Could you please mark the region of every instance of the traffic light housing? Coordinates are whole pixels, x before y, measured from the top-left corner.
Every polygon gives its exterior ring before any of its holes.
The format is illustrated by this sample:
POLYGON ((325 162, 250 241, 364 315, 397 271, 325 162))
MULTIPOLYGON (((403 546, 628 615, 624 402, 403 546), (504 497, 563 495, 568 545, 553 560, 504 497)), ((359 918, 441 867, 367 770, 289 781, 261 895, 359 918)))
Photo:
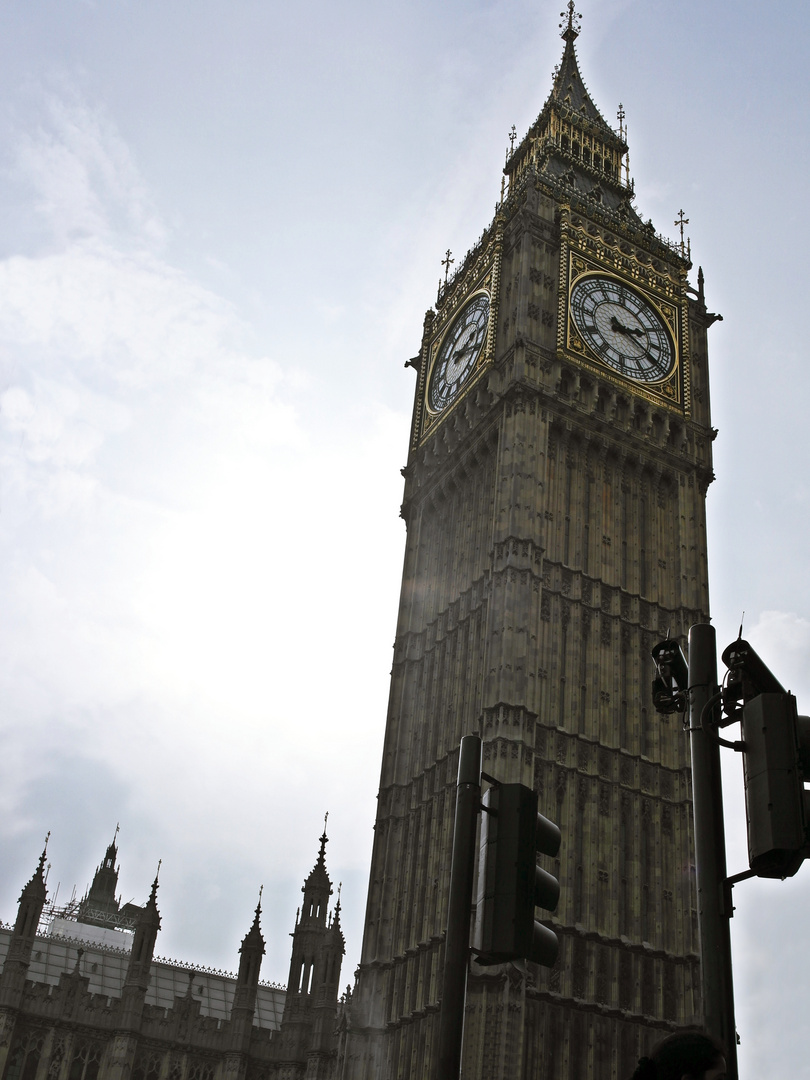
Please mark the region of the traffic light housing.
POLYGON ((559 828, 538 812, 538 794, 524 785, 498 783, 487 790, 483 796, 475 942, 478 964, 489 965, 523 958, 548 967, 554 966, 560 944, 555 933, 535 919, 535 908, 540 907, 550 911, 556 910, 560 889, 558 880, 537 865, 537 854, 556 856, 560 848, 561 836, 559 828))
POLYGON ((805 781, 810 781, 810 718, 798 716, 795 696, 787 693, 761 693, 744 703, 742 710, 742 728, 745 794, 750 868, 760 877, 783 878, 794 875, 810 851, 810 794, 804 788, 805 781))
POLYGON ((781 878, 793 876, 810 852, 810 794, 803 785, 810 780, 810 718, 798 716, 795 696, 788 693, 747 641, 739 637, 724 650, 722 658, 729 670, 722 694, 725 711, 741 719, 745 795, 750 868, 760 877, 781 878))

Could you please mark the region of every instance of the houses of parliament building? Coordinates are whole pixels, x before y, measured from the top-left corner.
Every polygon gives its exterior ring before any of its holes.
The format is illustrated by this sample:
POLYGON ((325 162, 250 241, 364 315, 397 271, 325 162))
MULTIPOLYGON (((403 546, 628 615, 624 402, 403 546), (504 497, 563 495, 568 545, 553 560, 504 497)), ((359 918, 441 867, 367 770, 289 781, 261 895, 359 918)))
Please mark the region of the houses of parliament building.
POLYGON ((407 536, 360 965, 352 994, 337 1000, 343 943, 337 906, 330 916, 323 839, 295 929, 288 990, 261 987, 259 915, 242 943, 238 977, 210 994, 191 971, 177 986, 151 962, 158 921, 155 891, 133 918, 134 946, 104 988, 95 988, 91 967, 105 965, 101 947, 63 948, 58 973, 36 929, 43 898, 42 864, 23 891, 16 926, 5 933, 6 953, 0 984, 0 1080, 431 1080, 435 1069, 459 742, 465 734, 481 737, 487 774, 534 788, 541 812, 559 825, 564 839, 554 869, 561 886, 560 905, 550 924, 561 944, 553 969, 522 963, 469 967, 461 1076, 474 1080, 622 1080, 657 1037, 698 1020, 701 1012, 688 743, 678 720, 653 713, 651 646, 663 636, 681 637, 709 616, 705 500, 713 475, 706 331, 716 317, 706 309, 702 270, 690 280, 691 253, 684 240, 667 241, 636 210, 622 110, 616 128, 606 122, 582 80, 575 49, 580 20, 571 1, 562 21, 563 52, 546 103, 522 140, 512 140, 496 214, 425 315, 415 368, 416 384, 402 508, 407 536))

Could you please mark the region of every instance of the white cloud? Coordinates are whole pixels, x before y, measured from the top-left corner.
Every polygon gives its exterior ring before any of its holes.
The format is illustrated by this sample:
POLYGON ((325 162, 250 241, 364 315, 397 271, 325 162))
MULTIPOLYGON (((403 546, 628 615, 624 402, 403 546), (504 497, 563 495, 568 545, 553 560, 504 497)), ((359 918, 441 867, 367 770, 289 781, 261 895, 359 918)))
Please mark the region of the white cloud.
MULTIPOLYGON (((17 829, 57 813, 61 832, 81 832, 88 814, 126 820, 148 838, 137 858, 153 869, 156 843, 179 895, 191 874, 205 875, 211 897, 228 890, 230 874, 273 874, 300 885, 302 830, 315 841, 322 812, 343 802, 344 864, 355 868, 367 859, 396 600, 397 552, 405 537, 390 480, 401 464, 409 416, 370 406, 342 430, 322 431, 299 403, 323 391, 298 357, 287 365, 260 352, 230 304, 166 261, 163 230, 127 151, 111 125, 85 106, 51 101, 17 159, 51 235, 42 250, 17 252, 0 261, 0 593, 0 689, 3 697, 0 805, 17 829), (264 822, 269 807, 299 802, 301 789, 315 785, 323 801, 267 846, 264 822), (374 634, 377 604, 390 613, 390 639, 374 634), (361 775, 369 791, 335 765, 344 756, 361 775)), ((162 902, 183 907, 166 884, 162 902)), ((352 898, 360 922, 362 897, 352 898)))
POLYGON ((101 107, 91 108, 80 99, 74 87, 62 84, 61 93, 41 92, 38 122, 33 125, 28 118, 18 137, 13 173, 18 182, 29 185, 33 195, 32 206, 44 219, 57 245, 89 238, 136 242, 151 248, 165 240, 165 229, 153 206, 127 146, 101 107))

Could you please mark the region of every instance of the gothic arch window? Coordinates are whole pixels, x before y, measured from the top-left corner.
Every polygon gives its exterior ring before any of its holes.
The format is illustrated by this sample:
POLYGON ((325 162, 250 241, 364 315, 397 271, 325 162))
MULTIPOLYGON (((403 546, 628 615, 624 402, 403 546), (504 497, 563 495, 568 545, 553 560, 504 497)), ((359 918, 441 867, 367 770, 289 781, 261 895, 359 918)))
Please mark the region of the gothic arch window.
POLYGON ((209 1060, 201 1059, 196 1059, 191 1062, 188 1069, 186 1080, 213 1080, 215 1072, 215 1064, 209 1060))
POLYGON ((139 1055, 136 1059, 134 1067, 131 1076, 131 1080, 159 1080, 161 1068, 161 1055, 139 1055))
POLYGON ((43 1040, 42 1035, 36 1032, 23 1032, 19 1037, 15 1037, 9 1056, 4 1080, 34 1080, 40 1060, 43 1040))
POLYGON ((97 1080, 101 1058, 101 1047, 94 1043, 86 1042, 78 1046, 72 1058, 68 1075, 68 1080, 97 1080))
POLYGON ((566 152, 568 152, 570 147, 570 141, 567 135, 563 134, 561 137, 561 149, 566 152))

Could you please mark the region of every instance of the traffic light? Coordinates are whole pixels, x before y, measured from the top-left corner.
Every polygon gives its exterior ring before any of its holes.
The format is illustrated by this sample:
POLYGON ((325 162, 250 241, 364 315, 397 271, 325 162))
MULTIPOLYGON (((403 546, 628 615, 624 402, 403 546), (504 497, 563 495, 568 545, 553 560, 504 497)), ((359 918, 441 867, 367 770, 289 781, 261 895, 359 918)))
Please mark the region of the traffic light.
POLYGON ((722 699, 727 711, 738 710, 742 731, 744 779, 750 868, 760 877, 783 878, 794 875, 810 852, 810 794, 803 786, 810 778, 810 718, 798 716, 795 696, 787 693, 747 641, 738 639, 723 652, 723 660, 730 669, 722 699))
POLYGON ((554 912, 559 899, 560 887, 556 878, 537 866, 537 854, 556 856, 560 848, 561 836, 559 828, 538 812, 538 795, 525 785, 497 783, 485 792, 483 799, 475 940, 478 964, 489 965, 522 958, 549 967, 555 963, 559 946, 556 934, 535 919, 535 906, 554 912))
POLYGON ((745 794, 750 868, 760 877, 783 878, 794 875, 810 851, 810 794, 804 789, 804 781, 810 781, 810 718, 798 716, 795 696, 787 693, 762 693, 743 704, 742 724, 745 794))
POLYGON ((688 687, 688 665, 679 644, 674 640, 667 638, 654 646, 651 651, 656 666, 657 674, 652 686, 652 695, 654 707, 658 713, 667 714, 685 711, 687 706, 686 691, 688 687))

